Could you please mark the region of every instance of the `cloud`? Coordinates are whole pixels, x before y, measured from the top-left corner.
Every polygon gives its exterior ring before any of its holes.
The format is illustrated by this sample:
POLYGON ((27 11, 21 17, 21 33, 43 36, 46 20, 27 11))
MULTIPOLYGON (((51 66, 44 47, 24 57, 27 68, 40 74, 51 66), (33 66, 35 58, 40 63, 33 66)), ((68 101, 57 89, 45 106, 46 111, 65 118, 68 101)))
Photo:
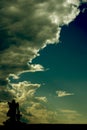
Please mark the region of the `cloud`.
POLYGON ((7 120, 6 112, 7 114, 8 108, 7 103, 5 102, 0 102, 0 125, 3 125, 3 123, 5 120, 6 118, 7 120))
MULTIPOLYGON (((41 96, 35 96, 36 91, 40 86, 40 84, 32 84, 31 82, 23 81, 25 82, 13 83, 11 84, 9 80, 9 85, 11 85, 7 88, 7 92, 11 94, 16 101, 19 102, 21 112, 23 116, 22 115, 22 120, 25 120, 23 119, 27 120, 27 123, 29 123, 30 117, 31 114, 31 118, 37 117, 38 114, 39 116, 39 117, 43 114, 41 112, 41 115, 40 115, 39 111, 41 108, 41 111, 45 113, 45 111, 48 111, 46 107, 43 105, 47 103, 47 99, 44 95, 43 97, 41 96), (34 111, 37 113, 35 115, 34 111), (33 112, 32 110, 34 109, 34 110, 33 112), (35 117, 32 117, 33 116, 35 117)), ((7 103, 1 102, 0 105, 0 113, 1 119, 2 119, 0 123, 2 124, 7 118, 6 117, 5 119, 8 108, 7 103)), ((40 120, 38 117, 38 124, 40 120)), ((32 120, 31 123, 33 123, 32 120)), ((44 119, 45 121, 45 116, 44 119)))
POLYGON ((60 111, 60 115, 63 116, 64 120, 65 119, 67 120, 63 122, 67 123, 68 122, 69 123, 80 123, 80 118, 82 115, 77 112, 77 111, 69 109, 61 109, 60 111), (66 121, 67 121, 67 122, 66 122, 66 121))
POLYGON ((60 91, 56 91, 56 93, 58 97, 62 97, 66 96, 75 95, 72 93, 67 93, 69 92, 58 90, 60 91))
POLYGON ((34 124, 41 123, 54 123, 59 121, 57 120, 55 115, 57 114, 49 109, 48 108, 46 105, 48 104, 48 101, 46 97, 44 96, 39 96, 35 95, 37 88, 38 90, 41 85, 39 84, 32 84, 31 82, 23 81, 25 82, 20 82, 16 84, 12 83, 9 82, 10 85, 11 83, 10 89, 8 86, 8 92, 12 94, 15 97, 13 98, 17 100, 16 101, 20 103, 20 108, 22 116, 22 120, 28 123, 34 124))
MULTIPOLYGON (((16 0, 15 2, 13 1, 0 1, 0 14, 1 18, 0 23, 0 42, 1 40, 0 47, 0 77, 2 77, 0 80, 1 80, 5 81, 9 74, 17 74, 23 71, 27 70, 32 71, 32 67, 33 67, 33 71, 35 71, 39 69, 39 71, 43 69, 43 67, 36 65, 29 65, 26 63, 32 62, 33 59, 39 55, 39 51, 45 47, 49 44, 54 44, 59 42, 61 27, 63 25, 69 24, 79 13, 79 9, 78 8, 79 4, 78 0, 72 1, 74 0, 67 0, 65 3, 65 0, 57 1, 59 0, 43 0, 45 1, 37 0, 38 1, 30 0, 32 1, 26 0, 16 0), (40 67, 42 68, 37 68, 40 67)), ((0 82, 1 86, 2 85, 4 83, 0 82)))
POLYGON ((47 102, 47 98, 45 97, 35 97, 35 99, 37 99, 42 102, 43 100, 43 102, 47 102))
POLYGON ((42 65, 38 64, 29 64, 28 62, 28 66, 29 70, 23 71, 18 74, 19 75, 21 75, 21 73, 24 74, 22 73, 30 72, 34 72, 41 71, 45 71, 45 69, 42 65))
POLYGON ((82 2, 87 2, 87 0, 82 0, 82 2))
POLYGON ((17 101, 22 102, 26 101, 28 97, 29 98, 32 99, 33 98, 36 91, 36 88, 37 90, 40 86, 40 84, 34 84, 30 82, 24 81, 25 82, 20 82, 16 84, 15 83, 11 83, 9 88, 9 85, 7 89, 8 93, 11 93, 17 101))
POLYGON ((58 123, 58 119, 56 119, 56 112, 54 112, 48 109, 44 106, 39 103, 37 103, 33 102, 31 107, 28 107, 26 111, 27 111, 27 114, 23 115, 27 118, 28 122, 29 120, 28 124, 30 122, 32 124, 39 124, 37 123, 41 124, 45 123, 45 124, 49 123, 53 123, 52 124, 56 122, 58 123), (28 115, 30 112, 32 116, 28 116, 28 115))
POLYGON ((28 123, 35 124, 41 123, 44 124, 42 123, 55 124, 62 124, 60 123, 64 124, 68 124, 66 123, 71 124, 79 123, 81 122, 81 118, 82 116, 78 111, 70 109, 65 109, 57 110, 53 111, 45 107, 43 104, 32 102, 32 106, 31 107, 27 107, 26 111, 27 113, 28 114, 24 114, 24 117, 27 119, 28 123), (30 113, 30 117, 29 115, 30 113))

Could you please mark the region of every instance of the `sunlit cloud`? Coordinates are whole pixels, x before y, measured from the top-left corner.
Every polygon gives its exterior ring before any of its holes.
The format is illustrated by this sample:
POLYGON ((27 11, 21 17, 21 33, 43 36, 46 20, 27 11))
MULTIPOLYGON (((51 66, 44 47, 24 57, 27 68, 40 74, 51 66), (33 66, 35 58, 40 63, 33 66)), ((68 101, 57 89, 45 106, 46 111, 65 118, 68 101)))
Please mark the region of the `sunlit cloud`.
POLYGON ((75 95, 72 93, 67 93, 69 92, 58 90, 60 91, 56 91, 56 93, 58 97, 62 97, 66 96, 75 95))
POLYGON ((40 87, 40 84, 32 84, 31 82, 23 81, 25 82, 20 82, 16 84, 12 83, 14 84, 10 84, 10 87, 8 87, 8 92, 12 94, 15 98, 17 100, 21 102, 25 101, 27 98, 33 98, 35 93, 36 89, 40 87))
POLYGON ((29 120, 31 124, 39 124, 37 123, 41 124, 45 123, 45 124, 49 123, 53 123, 52 124, 56 122, 58 123, 58 119, 56 119, 56 112, 54 112, 50 110, 49 110, 44 106, 39 103, 34 103, 36 102, 32 103, 32 106, 27 108, 26 112, 27 110, 27 114, 24 116, 28 119, 26 120, 29 120), (30 112, 32 116, 28 116, 28 115, 30 112))
POLYGON ((3 121, 4 123, 5 119, 9 118, 6 116, 7 110, 8 112, 8 107, 6 102, 0 102, 0 125, 3 125, 3 121))
MULTIPOLYGON (((65 0, 57 1, 59 0, 52 0, 48 1, 48 0, 43 1, 43 2, 38 0, 36 1, 22 0, 24 1, 17 0, 16 2, 12 1, 8 2, 6 1, 0 2, 1 8, 0 10, 1 18, 0 24, 2 33, 0 48, 0 69, 1 73, 0 74, 1 80, 6 80, 6 79, 9 75, 10 74, 16 74, 21 73, 25 71, 36 71, 37 68, 40 72, 40 70, 44 70, 42 69, 45 68, 38 64, 37 65, 27 64, 30 62, 39 55, 39 51, 45 47, 49 44, 54 44, 59 42, 61 27, 62 25, 66 25, 68 24, 75 19, 75 18, 79 13, 80 12, 78 8, 79 4, 78 0, 75 1, 71 0, 70 2, 67 0, 65 3, 65 0), (66 6, 63 5, 67 4, 66 5, 66 6)), ((2 85, 3 85, 1 81, 0 83, 2 85)))
POLYGON ((42 122, 48 122, 48 119, 46 119, 46 116, 49 116, 48 112, 49 114, 49 112, 45 106, 43 105, 47 105, 44 103, 47 103, 47 98, 44 96, 37 96, 35 95, 37 88, 38 90, 41 85, 39 84, 32 84, 31 82, 23 81, 25 82, 21 82, 14 84, 16 83, 10 83, 9 81, 10 87, 8 87, 8 92, 11 93, 16 101, 20 103, 20 107, 22 110, 23 119, 26 119, 28 124, 31 120, 31 123, 39 123, 39 121, 42 122), (40 118, 43 114, 44 112, 45 116, 41 119, 40 118), (37 121, 34 120, 37 119, 37 121), (48 113, 45 113, 46 112, 48 113))
POLYGON ((44 67, 42 65, 38 64, 31 64, 33 65, 28 64, 29 68, 30 68, 30 72, 43 71, 44 71, 44 67))
POLYGON ((45 97, 35 97, 35 99, 38 99, 40 101, 47 102, 47 98, 45 97))

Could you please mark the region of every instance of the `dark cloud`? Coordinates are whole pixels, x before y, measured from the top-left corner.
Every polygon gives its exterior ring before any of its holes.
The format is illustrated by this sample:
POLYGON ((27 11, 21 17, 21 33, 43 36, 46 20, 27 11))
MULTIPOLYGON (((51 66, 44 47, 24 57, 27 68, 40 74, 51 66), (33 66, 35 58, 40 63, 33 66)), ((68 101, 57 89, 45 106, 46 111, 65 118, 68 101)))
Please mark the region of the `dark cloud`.
POLYGON ((14 97, 9 93, 6 91, 2 90, 1 92, 0 90, 0 101, 3 102, 4 101, 8 101, 14 97))
POLYGON ((0 69, 1 73, 0 76, 3 77, 7 78, 10 73, 14 73, 16 74, 21 71, 28 70, 27 62, 31 61, 37 56, 40 49, 45 47, 48 44, 55 43, 59 41, 60 31, 61 30, 60 26, 64 24, 68 24, 71 21, 78 15, 79 11, 77 8, 79 4, 78 0, 74 2, 73 1, 69 2, 65 2, 64 0, 60 1, 54 0, 55 1, 49 0, 51 1, 45 0, 47 1, 37 0, 38 1, 33 0, 29 1, 30 0, 19 0, 13 1, 15 0, 11 0, 5 1, 7 0, 1 0, 0 3, 0 69), (76 5, 76 6, 73 5, 77 4, 76 5))
POLYGON ((8 82, 8 81, 2 78, 0 78, 0 85, 2 86, 6 86, 8 82))

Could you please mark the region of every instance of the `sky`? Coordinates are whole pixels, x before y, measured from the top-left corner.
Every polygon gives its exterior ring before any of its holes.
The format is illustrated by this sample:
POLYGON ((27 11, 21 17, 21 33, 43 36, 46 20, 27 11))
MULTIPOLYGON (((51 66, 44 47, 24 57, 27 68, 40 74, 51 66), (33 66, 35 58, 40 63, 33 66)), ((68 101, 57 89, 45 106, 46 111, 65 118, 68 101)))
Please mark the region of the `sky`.
POLYGON ((86 52, 87 44, 86 46, 87 40, 87 0, 25 0, 7 0, 1 0, 0 3, 0 65, 0 125, 7 119, 6 114, 8 110, 7 102, 15 99, 20 105, 20 109, 22 116, 21 121, 32 124, 42 123, 51 124, 61 124, 59 123, 68 124, 87 124, 87 106, 86 102, 87 96, 87 51, 86 52))

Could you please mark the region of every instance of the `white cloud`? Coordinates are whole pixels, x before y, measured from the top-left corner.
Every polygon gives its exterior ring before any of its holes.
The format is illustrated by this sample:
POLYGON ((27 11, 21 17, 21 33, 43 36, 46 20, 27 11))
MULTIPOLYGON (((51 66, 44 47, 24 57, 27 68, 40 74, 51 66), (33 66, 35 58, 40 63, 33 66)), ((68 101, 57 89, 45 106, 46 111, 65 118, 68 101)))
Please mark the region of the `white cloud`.
MULTIPOLYGON (((9 74, 9 77, 12 77, 14 79, 19 79, 18 75, 13 74, 9 74)), ((9 78, 7 78, 8 80, 9 82, 9 78)))
POLYGON ((66 96, 75 95, 73 93, 69 93, 65 91, 58 90, 57 92, 56 90, 56 93, 58 97, 62 97, 66 96))
POLYGON ((23 81, 25 82, 20 82, 16 84, 12 83, 14 84, 11 84, 11 87, 8 86, 8 92, 10 92, 16 99, 18 101, 22 102, 27 100, 27 98, 33 98, 36 91, 36 89, 40 87, 40 84, 32 84, 31 82, 23 81))
POLYGON ((35 97, 35 99, 37 99, 42 102, 47 102, 47 98, 45 97, 35 97))
POLYGON ((1 7, 0 11, 1 17, 0 25, 3 32, 0 47, 0 52, 1 50, 0 57, 0 68, 1 74, 0 72, 0 77, 3 77, 3 80, 7 78, 9 74, 17 74, 26 71, 36 71, 37 68, 39 71, 44 70, 44 69, 45 68, 38 64, 36 65, 32 65, 32 64, 28 66, 27 62, 32 62, 33 59, 39 55, 39 51, 45 47, 49 44, 54 44, 59 42, 61 27, 63 25, 69 24, 79 13, 79 9, 78 8, 79 4, 79 0, 67 0, 65 3, 65 0, 46 0, 42 1, 38 0, 37 1, 21 0, 23 1, 18 0, 16 1, 7 1, 0 2, 1 7))
POLYGON ((44 71, 44 67, 42 65, 38 64, 30 64, 32 65, 28 64, 28 66, 30 69, 29 73, 30 72, 34 72, 39 71, 44 71))

